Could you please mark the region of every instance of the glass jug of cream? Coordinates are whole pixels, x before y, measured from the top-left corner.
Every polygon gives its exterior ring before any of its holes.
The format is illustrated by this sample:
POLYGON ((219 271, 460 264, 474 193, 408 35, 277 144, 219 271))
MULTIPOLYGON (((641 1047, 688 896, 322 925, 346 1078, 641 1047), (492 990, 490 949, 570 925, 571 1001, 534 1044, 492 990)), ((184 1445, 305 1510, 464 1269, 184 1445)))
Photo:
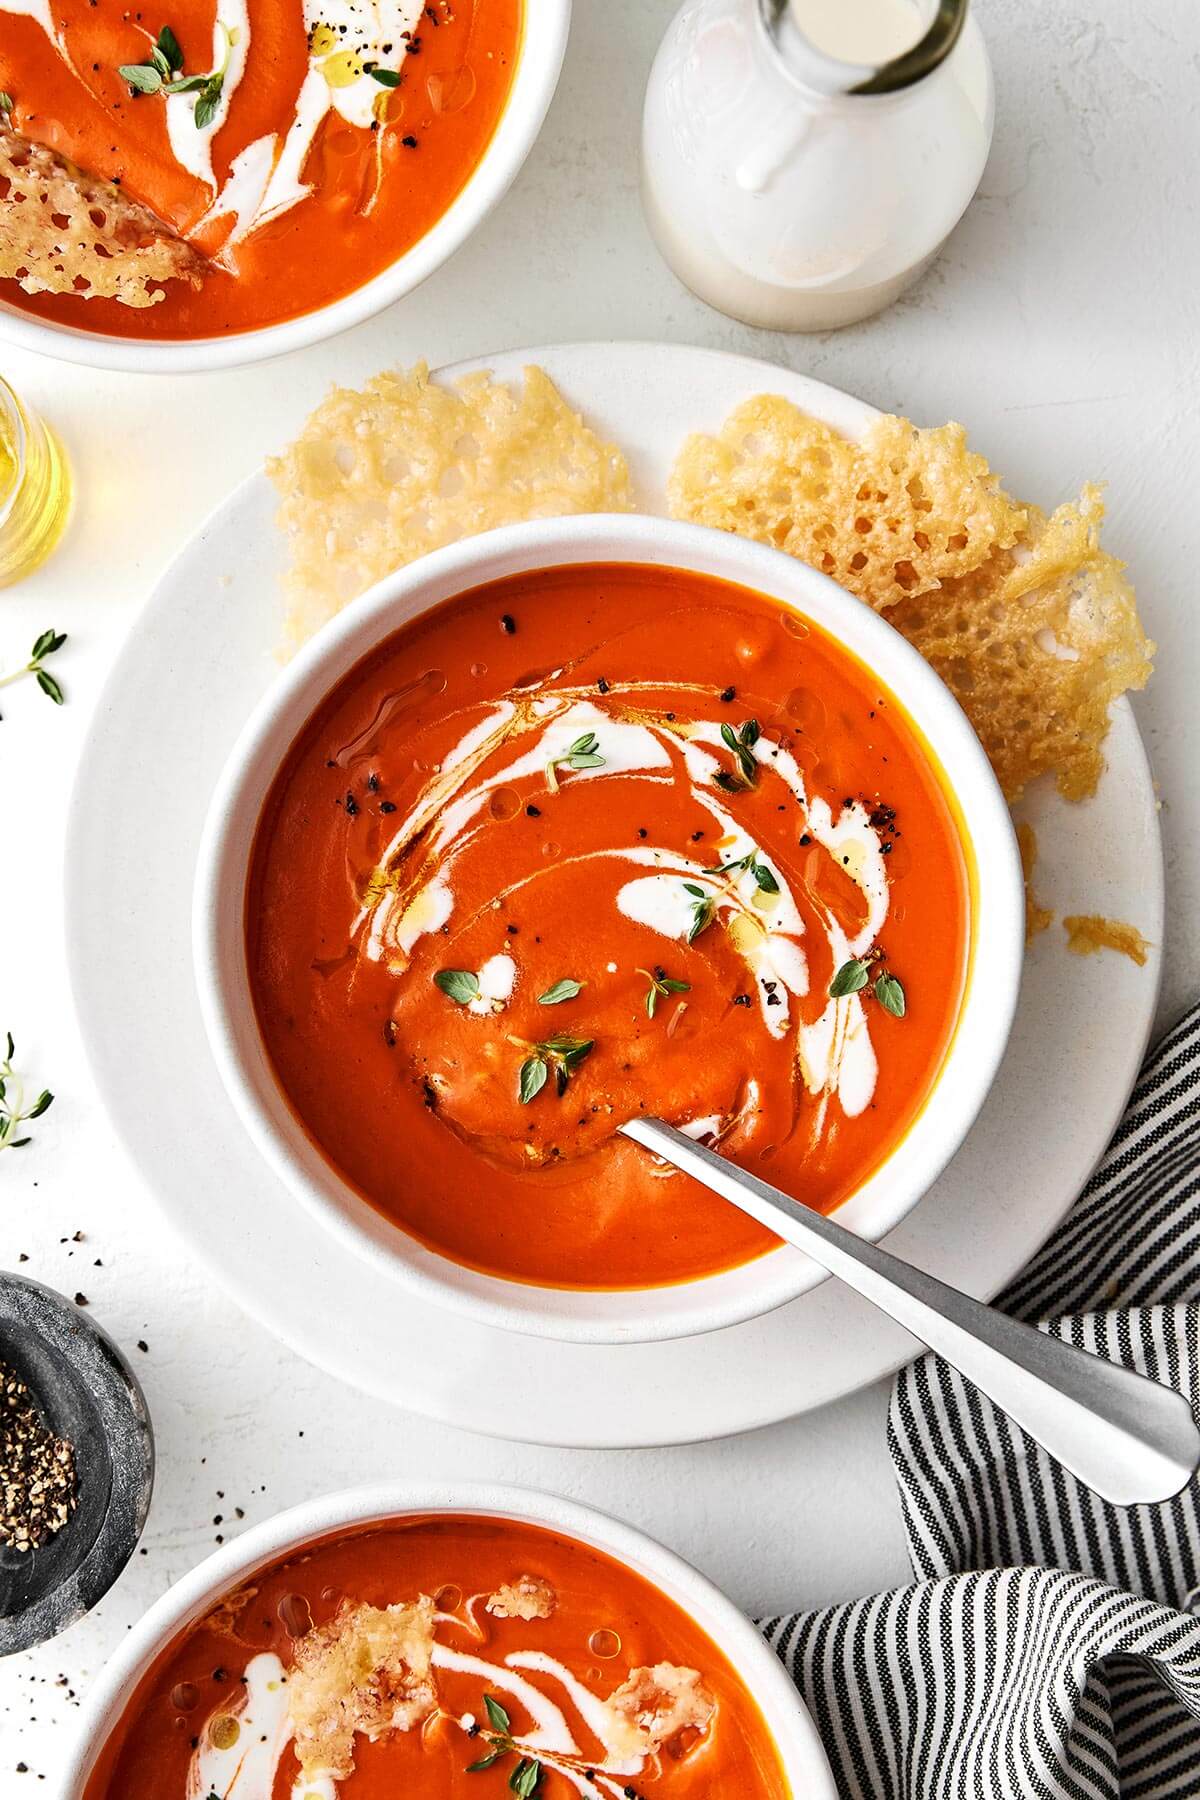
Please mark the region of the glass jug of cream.
POLYGON ((686 0, 660 47, 648 84, 643 125, 642 199, 652 232, 669 266, 697 295, 719 310, 755 326, 784 330, 826 330, 859 321, 891 304, 929 265, 975 193, 991 143, 994 86, 985 45, 965 0, 686 0))

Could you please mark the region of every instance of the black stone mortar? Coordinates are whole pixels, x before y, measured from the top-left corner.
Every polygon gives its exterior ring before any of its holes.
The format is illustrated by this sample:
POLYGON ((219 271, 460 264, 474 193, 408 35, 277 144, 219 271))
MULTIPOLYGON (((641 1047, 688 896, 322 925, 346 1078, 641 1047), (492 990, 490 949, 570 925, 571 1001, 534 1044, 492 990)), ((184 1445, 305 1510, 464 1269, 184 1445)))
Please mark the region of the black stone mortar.
POLYGON ((27 1649, 58 1634, 84 1616, 116 1581, 134 1552, 148 1512, 154 1477, 153 1433, 142 1390, 122 1354, 108 1334, 65 1297, 27 1278, 0 1270, 0 1357, 25 1384, 50 1430, 74 1444, 77 1501, 67 1523, 40 1547, 22 1552, 0 1543, 0 1656, 27 1649))

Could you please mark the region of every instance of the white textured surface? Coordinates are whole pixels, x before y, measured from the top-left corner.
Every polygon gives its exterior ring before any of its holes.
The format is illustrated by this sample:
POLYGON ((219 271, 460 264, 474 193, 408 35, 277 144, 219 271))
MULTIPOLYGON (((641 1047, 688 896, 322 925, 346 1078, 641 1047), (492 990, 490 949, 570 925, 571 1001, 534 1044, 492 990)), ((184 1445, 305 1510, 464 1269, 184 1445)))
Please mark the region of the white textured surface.
MULTIPOLYGON (((903 1549, 882 1441, 883 1393, 747 1438, 682 1450, 593 1453, 529 1450, 426 1426, 355 1396, 281 1349, 185 1268, 92 1101, 62 980, 58 912, 61 822, 82 727, 125 624, 176 547, 218 499, 294 428, 331 379, 358 380, 391 360, 444 360, 514 344, 578 337, 665 337, 764 354, 930 423, 959 416, 1016 489, 1050 505, 1091 476, 1110 481, 1109 543, 1131 563, 1162 663, 1138 710, 1165 800, 1170 914, 1162 1018, 1173 1018, 1200 984, 1197 692, 1200 652, 1194 597, 1200 433, 1193 406, 1200 353, 1194 77, 1198 45, 1192 0, 1131 11, 1122 0, 1043 6, 1035 0, 979 0, 998 79, 997 139, 979 200, 924 284, 884 318, 827 339, 781 339, 730 325, 684 294, 657 261, 637 211, 636 137, 642 82, 671 0, 581 0, 563 82, 545 134, 504 206, 454 261, 409 301, 336 343, 254 371, 174 382, 99 376, 27 358, 0 355, 0 368, 59 425, 78 469, 82 499, 67 547, 40 577, 0 598, 0 653, 11 659, 48 623, 73 634, 58 666, 72 701, 59 712, 26 685, 0 696, 0 762, 8 804, 0 861, 1 1029, 12 1027, 27 1071, 59 1094, 29 1149, 0 1164, 0 1262, 87 1297, 97 1315, 133 1352, 157 1425, 162 1466, 143 1555, 93 1617, 42 1651, 0 1667, 0 1793, 53 1792, 71 1699, 143 1605, 208 1549, 215 1535, 324 1488, 385 1473, 467 1474, 546 1485, 614 1510, 670 1540, 752 1610, 831 1598, 904 1578, 903 1549)), ((148 744, 145 776, 129 806, 168 806, 148 744)))

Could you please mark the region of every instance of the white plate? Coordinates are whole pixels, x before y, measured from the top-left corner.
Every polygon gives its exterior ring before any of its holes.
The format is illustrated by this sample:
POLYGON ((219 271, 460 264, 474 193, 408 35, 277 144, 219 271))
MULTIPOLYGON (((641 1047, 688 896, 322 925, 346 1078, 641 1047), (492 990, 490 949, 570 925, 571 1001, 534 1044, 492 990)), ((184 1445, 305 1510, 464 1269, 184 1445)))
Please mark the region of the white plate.
MULTIPOLYGON (((81 762, 68 830, 67 950, 78 1012, 99 1088, 126 1145, 186 1245, 254 1316, 300 1353, 354 1385, 427 1416, 477 1431, 554 1444, 595 1447, 649 1445, 717 1437, 803 1412, 876 1381, 912 1355, 912 1339, 833 1281, 768 1316, 707 1337, 619 1347, 560 1344, 478 1326, 419 1301, 323 1231, 265 1166, 235 1118, 208 1053, 192 979, 189 933, 194 856, 210 793, 235 736, 274 670, 281 544, 273 526, 275 495, 261 474, 240 487, 181 552, 132 630, 106 687, 81 762)), ((1130 1090, 1152 1021, 1159 974, 1158 948, 1144 970, 1115 955, 1071 958, 1058 925, 1034 943, 1008 1056, 970 1138, 930 1194, 886 1241, 893 1250, 978 1296, 991 1297, 1022 1265, 1064 1214, 1103 1149, 1130 1090)), ((469 365, 512 378, 527 361, 540 363, 595 426, 627 449, 645 510, 662 511, 665 471, 686 431, 717 427, 733 405, 757 391, 776 391, 851 434, 873 416, 870 407, 823 385, 755 360, 677 346, 604 343, 509 353, 469 365)), ((1157 947, 1162 936, 1162 850, 1152 780, 1130 708, 1118 705, 1107 746, 1109 766, 1095 800, 1076 807, 1040 791, 1026 809, 1041 842, 1038 897, 1058 911, 1099 912, 1133 921, 1157 947)))

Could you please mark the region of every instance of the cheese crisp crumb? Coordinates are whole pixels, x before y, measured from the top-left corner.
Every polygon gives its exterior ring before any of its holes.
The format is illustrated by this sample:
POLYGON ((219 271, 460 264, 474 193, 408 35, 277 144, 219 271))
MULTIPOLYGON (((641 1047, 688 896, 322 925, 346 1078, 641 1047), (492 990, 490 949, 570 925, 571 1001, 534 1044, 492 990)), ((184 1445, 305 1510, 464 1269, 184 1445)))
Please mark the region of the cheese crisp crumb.
POLYGON ((1130 924, 1109 919, 1100 915, 1069 915, 1064 918, 1063 925, 1068 934, 1068 951, 1078 955, 1093 955, 1104 949, 1111 949, 1128 957, 1139 966, 1144 966, 1151 946, 1138 930, 1130 924))
POLYGON ((511 1584, 503 1584, 492 1593, 486 1602, 486 1611, 499 1618, 515 1618, 525 1621, 542 1620, 552 1616, 556 1605, 556 1591, 543 1579, 525 1574, 511 1584))
POLYGON ((1031 825, 1023 821, 1015 826, 1024 880, 1026 916, 1026 928, 1025 939, 1027 947, 1037 935, 1045 931, 1053 921, 1054 912, 1040 905, 1034 895, 1033 880, 1038 854, 1036 835, 1031 825))
POLYGON ((390 1731, 410 1731, 427 1717, 437 1703, 431 1668, 435 1615, 434 1601, 422 1595, 416 1602, 383 1608, 345 1602, 332 1620, 297 1640, 288 1685, 288 1710, 293 1729, 295 1753, 306 1780, 324 1776, 343 1781, 354 1771, 354 1738, 359 1732, 372 1741, 390 1731))
POLYGON ((162 283, 180 279, 197 288, 205 265, 202 258, 146 208, 129 199, 116 185, 85 173, 53 151, 10 130, 0 129, 0 278, 15 279, 27 294, 64 293, 84 298, 108 297, 132 308, 146 308, 163 300, 162 283))
POLYGON ((1102 500, 1092 485, 1049 517, 1008 497, 982 458, 969 452, 960 425, 921 431, 904 419, 881 417, 855 445, 777 396, 760 396, 735 410, 716 437, 696 436, 685 442, 669 481, 669 500, 675 516, 741 533, 779 547, 825 572, 885 615, 912 642, 955 694, 979 736, 1010 802, 1039 774, 1053 773, 1063 796, 1074 801, 1093 793, 1103 767, 1101 750, 1112 700, 1149 680, 1154 646, 1146 639, 1122 565, 1099 547, 1102 500))
POLYGON ((542 369, 527 367, 519 389, 478 371, 451 388, 431 380, 425 364, 406 371, 384 372, 360 390, 335 389, 311 416, 296 442, 266 466, 282 497, 279 519, 289 547, 287 649, 294 649, 351 600, 388 573, 441 546, 518 519, 631 509, 629 470, 620 449, 601 441, 570 407, 542 369))
POLYGON ((613 1728, 610 1749, 621 1755, 654 1755, 685 1730, 705 1731, 716 1709, 716 1702, 697 1670, 661 1663, 655 1666, 635 1668, 604 1704, 613 1728))

